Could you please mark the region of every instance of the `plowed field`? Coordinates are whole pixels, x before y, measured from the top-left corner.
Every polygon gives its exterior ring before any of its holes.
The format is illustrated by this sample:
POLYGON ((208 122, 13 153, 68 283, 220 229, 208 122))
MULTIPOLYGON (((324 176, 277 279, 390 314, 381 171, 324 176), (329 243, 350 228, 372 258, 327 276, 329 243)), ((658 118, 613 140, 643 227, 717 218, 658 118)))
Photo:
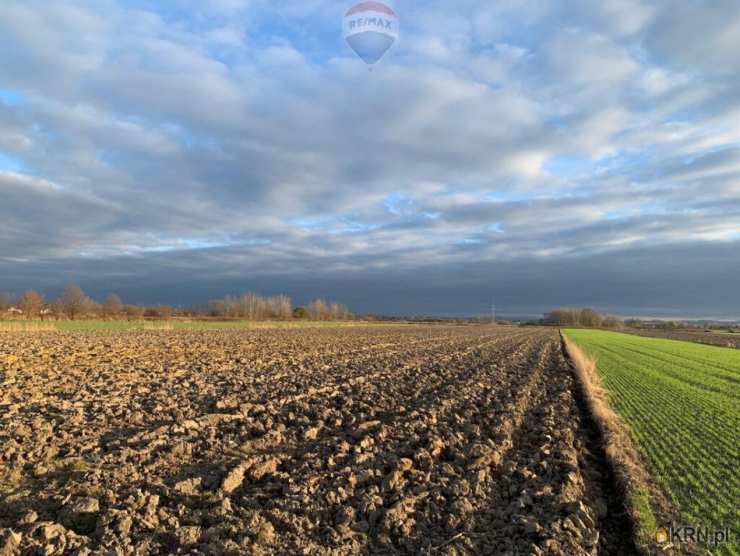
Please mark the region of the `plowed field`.
POLYGON ((302 330, 3 333, 0 341, 0 551, 47 554, 559 554, 631 554, 630 531, 589 420, 584 413, 556 331, 491 327, 378 327, 302 330))

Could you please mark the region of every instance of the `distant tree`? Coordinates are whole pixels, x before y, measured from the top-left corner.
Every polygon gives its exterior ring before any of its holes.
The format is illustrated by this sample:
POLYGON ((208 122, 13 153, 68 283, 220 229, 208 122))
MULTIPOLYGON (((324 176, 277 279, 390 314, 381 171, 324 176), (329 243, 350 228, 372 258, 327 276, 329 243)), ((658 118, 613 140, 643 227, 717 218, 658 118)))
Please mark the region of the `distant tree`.
POLYGON ((267 299, 269 313, 270 313, 269 317, 283 320, 288 319, 292 316, 292 303, 290 298, 284 295, 278 295, 280 296, 271 297, 267 299))
POLYGON ((145 312, 145 308, 137 305, 125 305, 123 311, 123 312, 129 320, 136 320, 140 319, 144 316, 145 312))
POLYGON ((585 327, 596 328, 600 327, 603 321, 602 315, 593 309, 587 308, 580 311, 579 320, 579 324, 585 327))
POLYGON ((624 325, 629 328, 638 329, 643 328, 644 324, 642 320, 634 318, 630 319, 628 319, 624 321, 624 325))
POLYGON ((13 305, 13 297, 9 294, 0 294, 0 313, 4 313, 8 311, 13 305))
POLYGON ((34 290, 27 290, 21 297, 19 301, 19 307, 27 318, 34 318, 39 316, 44 306, 44 296, 34 290))
POLYGON ((348 308, 344 305, 337 303, 333 302, 329 304, 329 318, 332 320, 347 320, 351 317, 351 313, 348 308))
MULTIPOLYGON (((588 308, 581 309, 563 308, 558 308, 544 315, 543 323, 547 325, 563 327, 570 326, 578 326, 596 328, 601 327, 604 322, 604 318, 598 311, 588 308)), ((617 326, 617 319, 609 320, 609 325, 613 327, 617 326)))
POLYGON ((65 314, 64 307, 60 299, 57 300, 50 304, 48 307, 51 312, 50 317, 56 320, 60 320, 64 318, 65 314))
POLYGON ((322 321, 331 320, 345 320, 350 319, 352 315, 348 308, 341 304, 327 301, 322 299, 318 299, 308 304, 305 308, 309 318, 312 320, 322 321))
POLYGON ((215 317, 224 317, 226 312, 226 307, 223 300, 213 300, 208 303, 207 311, 208 316, 215 317))
POLYGON ((161 305, 157 307, 158 317, 163 319, 170 320, 173 316, 175 312, 174 308, 170 306, 166 305, 161 305))
POLYGON ((603 319, 602 326, 606 328, 613 329, 619 329, 623 328, 624 324, 621 319, 613 316, 608 316, 603 319))
POLYGON ((114 294, 110 294, 106 299, 102 306, 103 315, 109 318, 115 318, 120 316, 123 311, 123 304, 121 299, 118 295, 114 294))
POLYGON ((84 315, 92 315, 98 318, 103 316, 103 308, 101 304, 88 297, 86 297, 83 307, 84 307, 83 312, 84 315))
POLYGON ((579 311, 575 309, 565 308, 558 308, 545 315, 544 324, 555 326, 575 326, 579 324, 579 311))
MULTIPOLYGON (((347 306, 323 300, 317 300, 306 306, 293 309, 291 299, 285 295, 280 295, 269 297, 263 297, 253 292, 248 292, 238 296, 229 295, 223 298, 212 300, 204 307, 196 307, 186 313, 197 315, 204 315, 220 318, 253 320, 255 321, 271 319, 287 320, 293 318, 309 318, 315 320, 341 320, 353 318, 347 306)), ((145 315, 151 317, 161 317, 163 309, 166 313, 165 318, 175 313, 173 309, 160 307, 146 309, 145 315)))
POLYGON ((265 317, 265 302, 260 296, 253 292, 247 292, 237 299, 231 298, 229 306, 229 316, 237 318, 244 318, 248 320, 258 320, 265 317))
POLYGON ((318 299, 308 304, 306 308, 310 319, 316 321, 328 320, 329 316, 329 309, 328 305, 323 299, 318 299))
POLYGON ((290 298, 284 295, 265 298, 250 291, 238 297, 228 296, 222 299, 214 300, 209 303, 209 312, 212 316, 228 318, 252 320, 279 319, 289 319, 292 315, 292 304, 290 298))
POLYGON ((77 284, 68 284, 59 299, 64 312, 69 318, 73 320, 78 317, 85 314, 90 309, 91 301, 77 284))

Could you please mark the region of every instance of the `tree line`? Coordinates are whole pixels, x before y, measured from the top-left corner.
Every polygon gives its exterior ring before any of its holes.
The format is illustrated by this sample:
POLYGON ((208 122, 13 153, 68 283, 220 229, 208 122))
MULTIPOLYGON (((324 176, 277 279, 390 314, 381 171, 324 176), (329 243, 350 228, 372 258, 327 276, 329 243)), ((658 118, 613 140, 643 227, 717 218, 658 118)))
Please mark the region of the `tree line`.
POLYGON ((659 330, 694 329, 707 328, 703 325, 692 325, 686 322, 674 321, 649 320, 634 318, 621 319, 615 316, 603 315, 595 309, 587 308, 559 308, 545 314, 539 324, 563 327, 569 326, 591 328, 624 329, 648 329, 659 330))
POLYGON ((147 306, 124 303, 118 295, 110 293, 101 304, 89 297, 77 284, 69 284, 56 300, 47 300, 44 295, 34 290, 28 290, 19 296, 0 294, 0 317, 50 320, 104 319, 169 319, 175 317, 214 318, 256 320, 281 320, 298 319, 330 321, 352 319, 353 315, 345 305, 321 299, 316 300, 306 305, 294 308, 291 299, 284 295, 265 297, 250 292, 237 296, 227 296, 222 299, 214 300, 202 307, 178 309, 168 305, 147 306))
POLYGON ((619 329, 624 327, 625 323, 617 317, 603 315, 597 310, 590 308, 559 308, 547 313, 546 313, 542 322, 547 325, 563 327, 571 326, 591 328, 602 328, 619 329))
POLYGON ((211 301, 209 305, 210 316, 250 320, 291 319, 289 318, 329 321, 334 320, 346 320, 351 319, 353 315, 345 305, 321 299, 317 299, 304 306, 293 308, 290 298, 284 295, 269 297, 262 297, 252 292, 248 292, 239 296, 228 296, 222 299, 211 301))

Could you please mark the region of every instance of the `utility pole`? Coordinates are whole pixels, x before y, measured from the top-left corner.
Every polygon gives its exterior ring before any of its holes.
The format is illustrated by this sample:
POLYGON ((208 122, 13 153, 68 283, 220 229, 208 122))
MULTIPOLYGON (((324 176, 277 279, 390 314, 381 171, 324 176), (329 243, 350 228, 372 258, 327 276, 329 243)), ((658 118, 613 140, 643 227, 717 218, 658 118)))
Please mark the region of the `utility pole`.
POLYGON ((495 324, 496 322, 496 306, 494 302, 492 305, 492 323, 495 324))

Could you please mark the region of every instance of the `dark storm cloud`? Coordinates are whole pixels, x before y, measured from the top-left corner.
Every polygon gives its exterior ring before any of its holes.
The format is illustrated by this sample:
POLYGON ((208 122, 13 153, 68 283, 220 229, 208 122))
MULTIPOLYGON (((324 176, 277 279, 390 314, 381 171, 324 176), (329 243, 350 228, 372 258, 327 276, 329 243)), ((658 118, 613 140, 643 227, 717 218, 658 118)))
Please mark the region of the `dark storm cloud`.
MULTIPOLYGON (((336 296, 353 305, 356 311, 419 315, 487 315, 493 301, 504 315, 533 316, 552 308, 553 298, 566 305, 591 305, 625 315, 646 314, 668 317, 702 316, 734 317, 740 300, 735 279, 740 270, 736 244, 697 245, 666 245, 659 248, 625 249, 583 257, 523 257, 502 261, 479 261, 472 257, 455 265, 436 265, 428 263, 405 269, 386 264, 382 257, 357 256, 349 259, 325 257, 312 261, 283 259, 279 274, 246 261, 259 261, 259 250, 225 249, 154 254, 98 261, 82 260, 49 263, 33 262, 7 284, 19 287, 34 276, 50 295, 58 294, 57 280, 82 278, 83 287, 100 298, 111 290, 120 292, 126 300, 147 303, 201 303, 224 294, 256 289, 269 294, 287 292, 299 303, 320 296, 336 296), (231 260, 235 266, 223 265, 224 260, 231 260), (684 300, 683 305, 675 302, 677 296, 684 300), (702 307, 699 312, 686 307, 702 307), (300 273, 293 270, 300 263, 300 273), (220 263, 214 271, 213 261, 220 263)), ((0 271, 6 271, 6 265, 0 261, 0 271)))

